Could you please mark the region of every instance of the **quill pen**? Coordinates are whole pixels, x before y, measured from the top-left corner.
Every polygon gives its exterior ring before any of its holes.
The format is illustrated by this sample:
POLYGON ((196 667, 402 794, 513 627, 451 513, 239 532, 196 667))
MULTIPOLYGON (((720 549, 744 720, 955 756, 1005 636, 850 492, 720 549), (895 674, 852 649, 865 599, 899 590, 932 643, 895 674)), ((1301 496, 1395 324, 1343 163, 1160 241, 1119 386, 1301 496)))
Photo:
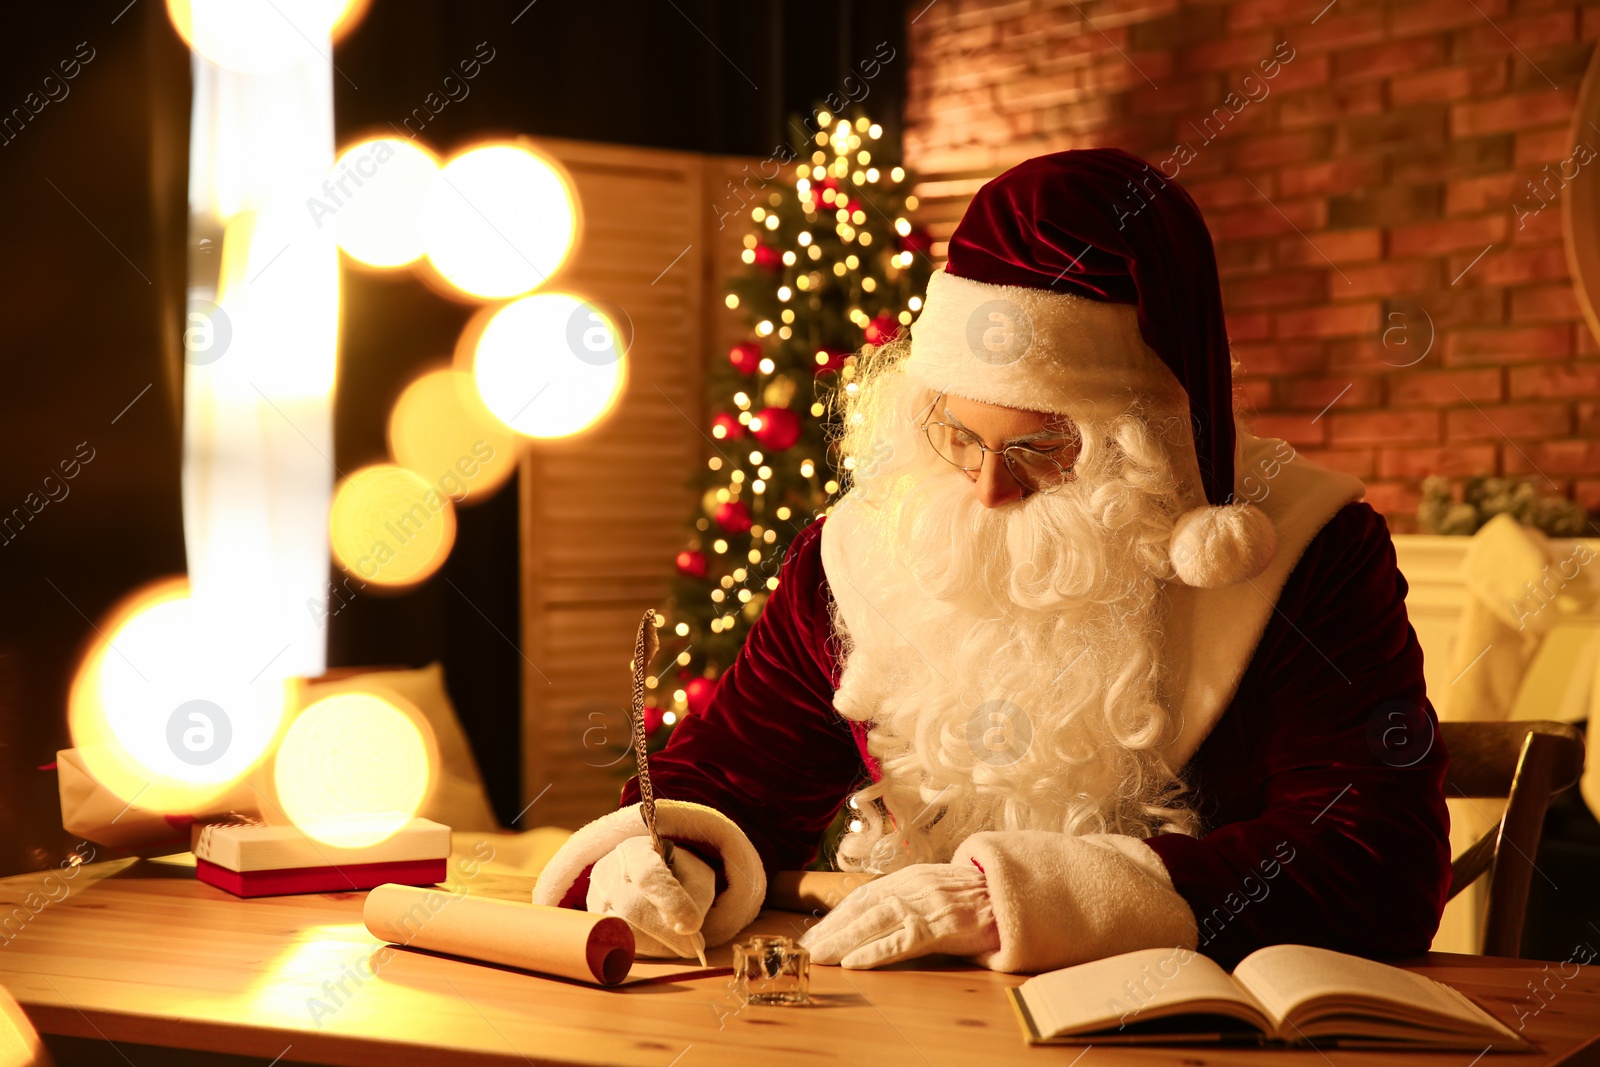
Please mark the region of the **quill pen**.
POLYGON ((641 798, 640 811, 647 828, 653 847, 670 869, 673 856, 673 847, 670 841, 662 839, 657 832, 655 798, 647 758, 647 743, 643 712, 645 684, 649 663, 659 649, 655 623, 656 614, 653 609, 647 609, 638 629, 632 666, 632 693, 631 712, 632 740, 641 798))
MULTIPOLYGON (((655 624, 656 614, 653 609, 647 609, 638 628, 632 666, 632 740, 640 792, 640 811, 653 846, 669 870, 673 869, 674 850, 671 841, 661 838, 657 830, 655 798, 647 757, 647 740, 643 714, 645 683, 649 664, 658 650, 658 637, 655 624)), ((703 967, 706 963, 703 934, 697 930, 687 935, 688 941, 703 967)))

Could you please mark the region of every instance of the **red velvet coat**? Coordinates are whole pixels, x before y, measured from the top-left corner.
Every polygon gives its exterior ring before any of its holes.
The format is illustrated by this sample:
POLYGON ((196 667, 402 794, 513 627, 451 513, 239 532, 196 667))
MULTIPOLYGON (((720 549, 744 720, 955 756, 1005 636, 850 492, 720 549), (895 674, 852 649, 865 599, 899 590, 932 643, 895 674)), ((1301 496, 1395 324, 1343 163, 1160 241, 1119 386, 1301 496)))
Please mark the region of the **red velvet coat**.
MULTIPOLYGON (((1166 833, 1149 839, 1199 923, 1199 949, 1228 966, 1263 945, 1292 941, 1373 956, 1417 954, 1428 950, 1449 886, 1448 818, 1442 790, 1446 756, 1424 688, 1421 650, 1404 610, 1405 587, 1384 521, 1367 504, 1346 505, 1316 536, 1291 574, 1233 701, 1185 770, 1205 824, 1199 838, 1166 833)), ((651 763, 657 795, 707 804, 729 816, 748 834, 769 872, 800 868, 815 857, 820 836, 849 792, 877 771, 865 748, 865 728, 841 719, 830 704, 841 670, 831 624, 818 521, 795 538, 773 593, 742 651, 720 680, 705 713, 686 717, 651 763)), ((628 782, 622 803, 637 801, 637 783, 628 782)))

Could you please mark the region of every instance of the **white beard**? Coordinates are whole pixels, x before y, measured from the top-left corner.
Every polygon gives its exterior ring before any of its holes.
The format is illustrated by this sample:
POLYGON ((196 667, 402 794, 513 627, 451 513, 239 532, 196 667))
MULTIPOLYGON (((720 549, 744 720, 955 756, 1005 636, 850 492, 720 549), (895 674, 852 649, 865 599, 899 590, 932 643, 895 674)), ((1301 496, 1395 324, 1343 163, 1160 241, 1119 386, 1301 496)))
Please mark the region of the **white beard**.
POLYGON ((869 747, 884 777, 851 798, 858 827, 841 839, 837 862, 843 868, 888 871, 913 862, 944 862, 969 834, 985 830, 1039 829, 1077 834, 1113 831, 1143 837, 1164 830, 1193 832, 1192 815, 1179 801, 1180 784, 1158 753, 1171 721, 1160 700, 1163 578, 1177 496, 1146 422, 1128 414, 1103 427, 1085 426, 1075 479, 1060 489, 991 509, 979 503, 969 478, 934 455, 903 413, 930 396, 892 372, 873 387, 899 396, 879 396, 850 427, 849 453, 903 458, 857 474, 848 542, 852 588, 867 604, 843 636, 847 655, 834 706, 847 718, 870 722, 869 747))

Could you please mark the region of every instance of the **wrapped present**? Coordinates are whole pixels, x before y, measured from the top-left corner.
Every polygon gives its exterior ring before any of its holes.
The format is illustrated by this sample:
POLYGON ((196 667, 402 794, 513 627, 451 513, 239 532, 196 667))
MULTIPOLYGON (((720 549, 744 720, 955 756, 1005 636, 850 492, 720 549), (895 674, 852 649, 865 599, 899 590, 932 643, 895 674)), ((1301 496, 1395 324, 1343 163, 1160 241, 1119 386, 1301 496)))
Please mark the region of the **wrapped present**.
POLYGON ((339 847, 312 839, 296 826, 267 824, 254 815, 238 814, 191 827, 191 842, 199 879, 240 897, 367 890, 386 883, 426 887, 445 881, 451 844, 449 826, 414 817, 391 836, 373 845, 354 848, 339 847))

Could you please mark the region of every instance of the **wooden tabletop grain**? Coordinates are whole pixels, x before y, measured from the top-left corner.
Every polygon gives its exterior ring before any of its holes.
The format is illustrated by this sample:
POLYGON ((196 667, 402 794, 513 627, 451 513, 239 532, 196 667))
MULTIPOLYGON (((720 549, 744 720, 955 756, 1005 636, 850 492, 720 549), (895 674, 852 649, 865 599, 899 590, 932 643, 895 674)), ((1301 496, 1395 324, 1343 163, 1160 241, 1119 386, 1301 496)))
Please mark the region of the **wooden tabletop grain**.
MULTIPOLYGON (((282 1063, 420 1065, 628 1064, 643 1067, 695 1067, 706 1064, 1051 1064, 1245 1064, 1469 1066, 1472 1055, 1217 1049, 1027 1048, 1002 991, 1023 979, 958 964, 921 961, 874 972, 813 967, 811 1007, 740 1007, 723 977, 611 991, 409 950, 394 952, 374 967, 377 942, 361 925, 362 892, 240 900, 195 879, 191 868, 125 860, 83 866, 69 882, 57 873, 0 878, 0 980, 45 1035, 280 1059, 282 1063)), ((1466 993, 1539 1046, 1538 1053, 1485 1055, 1476 1065, 1600 1062, 1600 967, 1436 954, 1407 965, 1466 993)), ((457 875, 446 889, 526 900, 532 880, 479 871, 470 880, 457 875)), ((799 935, 811 917, 772 910, 751 929, 799 935)), ((727 963, 725 947, 711 961, 727 963)))

